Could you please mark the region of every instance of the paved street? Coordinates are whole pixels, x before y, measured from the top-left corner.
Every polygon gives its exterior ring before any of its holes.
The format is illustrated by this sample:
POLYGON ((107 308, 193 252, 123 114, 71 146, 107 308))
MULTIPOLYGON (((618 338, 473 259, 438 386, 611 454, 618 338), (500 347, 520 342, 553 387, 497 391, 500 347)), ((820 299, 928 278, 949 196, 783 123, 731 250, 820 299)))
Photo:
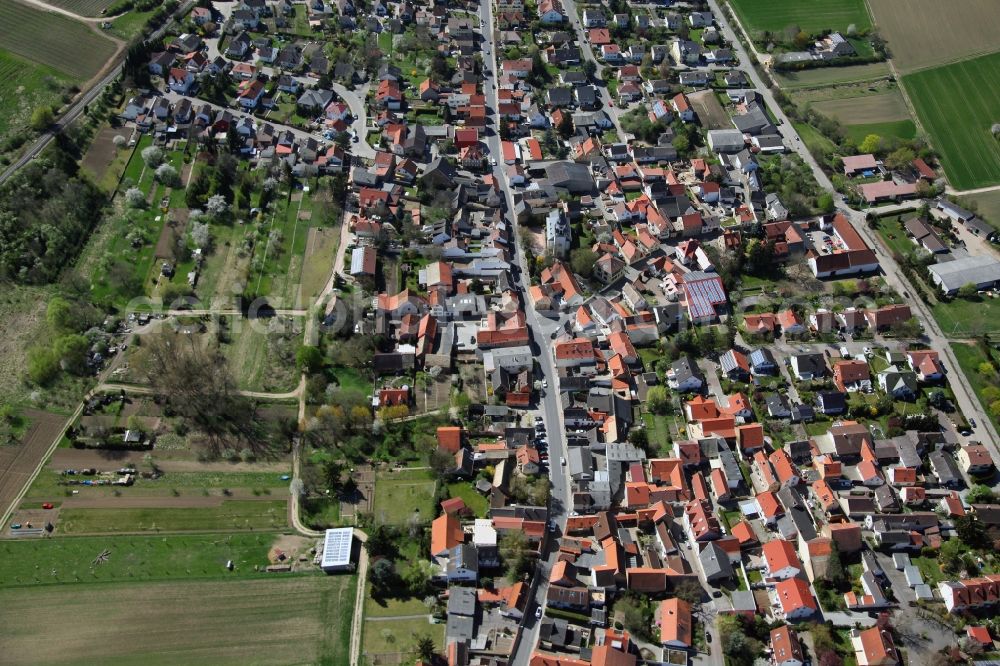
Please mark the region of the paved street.
MULTIPOLYGON (((603 72, 605 68, 594 52, 588 39, 575 4, 574 0, 563 0, 563 9, 568 16, 572 27, 576 33, 581 52, 581 62, 591 59, 597 66, 595 78, 603 78, 603 72)), ((613 104, 606 85, 597 87, 605 110, 613 123, 620 139, 626 141, 626 134, 619 121, 617 107, 613 104)))
MULTIPOLYGON (((519 242, 518 227, 513 215, 514 203, 511 187, 504 172, 502 159, 498 159, 492 171, 504 193, 506 206, 505 215, 512 228, 516 246, 516 258, 520 273, 515 282, 520 291, 531 336, 531 345, 548 388, 544 390, 539 407, 546 427, 549 451, 551 488, 550 519, 556 523, 561 534, 571 505, 571 486, 567 468, 559 464, 560 458, 566 456, 565 430, 558 398, 558 378, 548 344, 553 324, 537 313, 526 292, 529 274, 525 257, 519 242)), ((548 573, 556 562, 557 548, 543 555, 536 575, 539 579, 535 599, 527 604, 522 637, 512 658, 513 664, 527 664, 538 639, 540 623, 534 616, 536 606, 543 605, 548 587, 548 573)), ((482 0, 480 12, 487 26, 485 38, 491 56, 484 58, 484 65, 489 74, 490 85, 484 85, 487 105, 495 114, 498 110, 496 87, 491 83, 496 81, 495 56, 496 52, 495 33, 487 27, 493 25, 492 6, 490 0, 482 0)), ((485 139, 491 155, 498 158, 501 154, 500 139, 496 130, 500 116, 494 115, 494 128, 485 139)))

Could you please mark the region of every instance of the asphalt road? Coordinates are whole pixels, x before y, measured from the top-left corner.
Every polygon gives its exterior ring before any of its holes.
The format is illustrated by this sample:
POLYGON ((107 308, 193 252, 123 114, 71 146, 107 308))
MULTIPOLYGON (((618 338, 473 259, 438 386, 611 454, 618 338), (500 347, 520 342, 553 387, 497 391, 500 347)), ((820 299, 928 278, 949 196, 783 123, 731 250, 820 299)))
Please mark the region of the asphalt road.
MULTIPOLYGON (((493 114, 494 128, 485 139, 490 153, 498 160, 492 170, 503 192, 506 206, 505 215, 512 229, 516 247, 516 261, 520 271, 516 284, 521 296, 531 337, 531 345, 548 388, 543 390, 539 408, 546 428, 549 454, 551 490, 550 519, 558 525, 559 534, 563 531, 571 502, 571 488, 567 468, 558 462, 567 455, 564 426, 558 399, 558 379, 550 349, 549 336, 556 324, 537 314, 528 296, 527 291, 529 277, 526 260, 518 239, 518 225, 512 214, 514 203, 511 187, 504 171, 499 135, 496 130, 499 122, 497 111, 495 33, 490 29, 493 24, 492 7, 489 0, 483 0, 480 5, 480 15, 485 21, 484 34, 484 66, 488 73, 484 87, 487 105, 493 114)), ((548 586, 548 574, 556 559, 557 549, 551 549, 543 554, 535 575, 539 577, 535 598, 527 605, 522 627, 522 635, 511 663, 527 664, 537 643, 540 623, 534 616, 536 607, 543 606, 548 586)))

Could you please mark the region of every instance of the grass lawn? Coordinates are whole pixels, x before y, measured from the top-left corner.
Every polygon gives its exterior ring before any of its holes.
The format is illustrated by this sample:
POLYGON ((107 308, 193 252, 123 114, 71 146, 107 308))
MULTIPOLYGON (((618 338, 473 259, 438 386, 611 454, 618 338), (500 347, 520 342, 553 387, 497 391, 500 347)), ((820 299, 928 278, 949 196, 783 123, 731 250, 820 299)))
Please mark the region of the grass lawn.
POLYGON ((323 498, 307 498, 300 503, 302 520, 310 527, 314 529, 326 529, 338 526, 342 524, 340 512, 340 501, 335 498, 323 498))
POLYGON ((398 472, 383 472, 376 479, 373 511, 376 521, 386 524, 403 525, 414 516, 418 516, 421 522, 430 522, 435 515, 434 502, 436 483, 430 470, 403 470, 398 472))
POLYGON ((923 127, 930 135, 933 146, 939 154, 949 180, 956 189, 968 189, 1000 183, 1000 144, 991 133, 991 128, 998 120, 996 112, 998 101, 997 92, 1000 88, 1000 52, 907 75, 902 80, 923 127))
POLYGON ((354 368, 336 366, 330 370, 332 375, 331 380, 339 386, 342 390, 358 392, 368 396, 372 393, 374 385, 372 381, 364 377, 354 368))
MULTIPOLYGON (((978 372, 978 366, 985 361, 992 361, 997 366, 996 359, 987 359, 979 347, 971 344, 955 342, 950 346, 962 370, 965 374, 973 390, 979 398, 982 405, 983 412, 989 415, 989 407, 982 398, 982 391, 988 386, 996 385, 996 377, 986 377, 978 372)), ((993 418, 994 424, 1000 428, 1000 419, 993 418)))
POLYGON ((901 222, 901 216, 890 216, 879 218, 877 222, 877 231, 884 244, 894 253, 902 256, 914 253, 918 247, 907 237, 901 222))
POLYGON ((826 420, 816 421, 803 424, 808 436, 817 436, 826 434, 829 430, 831 422, 826 420))
POLYGON ((949 302, 940 301, 931 309, 944 335, 951 337, 966 338, 978 336, 986 332, 993 332, 1000 331, 1000 299, 977 296, 975 300, 955 298, 949 302))
POLYGON ((389 653, 394 657, 399 654, 410 655, 410 659, 405 658, 399 663, 406 663, 415 659, 417 642, 421 637, 428 636, 432 638, 438 651, 444 648, 445 624, 432 624, 426 619, 417 619, 382 621, 365 621, 362 649, 363 659, 368 663, 382 663, 375 660, 374 655, 389 653))
POLYGON ((845 126, 848 137, 859 143, 868 135, 874 134, 887 139, 896 138, 906 140, 910 140, 916 137, 916 126, 913 120, 902 120, 863 124, 849 124, 845 126))
POLYGON ((293 333, 304 323, 299 319, 280 317, 269 322, 234 318, 229 319, 230 341, 222 346, 222 351, 229 360, 240 389, 251 390, 281 392, 293 390, 299 381, 299 375, 293 358, 301 336, 293 333), (271 332, 274 326, 281 328, 285 333, 271 332))
POLYGON ((671 449, 671 440, 669 422, 668 417, 661 415, 657 415, 647 412, 643 414, 643 422, 647 432, 648 439, 650 446, 661 452, 669 452, 671 449))
POLYGON ((19 588, 0 590, 0 615, 4 623, 5 664, 67 663, 142 664, 268 664, 291 663, 342 664, 348 661, 352 614, 345 611, 353 605, 356 576, 306 576, 262 577, 227 581, 189 581, 67 585, 37 589, 19 588), (121 641, 120 628, 126 626, 143 640, 121 641))
POLYGON ((36 108, 61 104, 61 92, 72 82, 71 78, 58 69, 37 63, 0 48, 0 140, 4 139, 28 128, 32 113, 36 108))
POLYGON ((891 72, 886 62, 844 67, 829 67, 805 70, 794 72, 774 72, 775 79, 783 89, 803 89, 828 86, 838 84, 874 80, 890 76, 891 72))
POLYGON ((287 527, 287 499, 258 501, 252 500, 223 501, 220 505, 194 508, 149 508, 61 509, 55 532, 61 534, 90 534, 124 532, 165 532, 209 530, 273 530, 287 527))
POLYGON ((932 587, 936 587, 938 582, 952 578, 940 570, 939 559, 920 556, 916 557, 911 556, 910 561, 917 566, 925 582, 932 587))
POLYGON ((836 144, 812 126, 805 123, 792 123, 795 129, 802 139, 808 149, 814 156, 818 155, 820 156, 836 152, 837 148, 836 144))
POLYGON ((467 482, 456 482, 448 485, 449 492, 452 497, 457 497, 461 498, 477 518, 485 518, 488 510, 488 501, 482 494, 477 491, 471 483, 467 482))
POLYGON ((640 358, 646 371, 652 371, 655 363, 662 358, 662 354, 654 347, 644 347, 637 350, 640 358))
POLYGON ((815 0, 805 3, 798 0, 731 0, 731 5, 739 17, 745 29, 755 38, 757 33, 765 31, 781 32, 793 24, 808 33, 813 33, 828 29, 844 31, 853 23, 860 33, 871 28, 871 21, 864 0, 815 0))
MULTIPOLYGON (((176 490, 182 497, 203 496, 202 490, 214 490, 246 488, 259 490, 262 494, 268 492, 276 498, 282 497, 281 490, 287 488, 289 481, 281 479, 282 473, 264 472, 169 472, 157 479, 138 478, 133 486, 117 489, 122 497, 139 496, 169 496, 176 490)), ((71 487, 59 484, 66 478, 53 469, 45 467, 28 491, 26 498, 53 499, 69 493, 71 487)), ((115 489, 107 487, 74 487, 82 497, 112 496, 115 489)), ((291 474, 290 466, 285 474, 291 474)))
POLYGON ((155 10, 144 12, 131 10, 111 21, 112 25, 111 32, 119 38, 128 40, 142 32, 155 10))
POLYGON ((0 588, 27 586, 50 586, 75 581, 77 573, 82 581, 114 582, 233 577, 239 578, 256 575, 253 567, 267 565, 267 552, 277 537, 269 533, 254 534, 145 536, 83 537, 0 541, 0 560, 5 563, 0 569, 0 588), (106 549, 111 551, 108 560, 98 566, 92 566, 93 560, 106 549), (224 566, 230 559, 235 563, 234 572, 225 571, 224 566), (57 576, 50 574, 55 568, 57 576))

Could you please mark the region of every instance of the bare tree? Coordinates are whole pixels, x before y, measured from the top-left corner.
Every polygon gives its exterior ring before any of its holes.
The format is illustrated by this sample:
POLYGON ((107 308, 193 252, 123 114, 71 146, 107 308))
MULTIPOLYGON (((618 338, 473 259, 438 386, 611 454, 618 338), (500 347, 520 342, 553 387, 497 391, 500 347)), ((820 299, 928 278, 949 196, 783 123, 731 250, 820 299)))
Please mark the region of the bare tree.
POLYGON ((226 358, 220 352, 207 350, 195 336, 177 335, 167 332, 161 332, 150 339, 142 348, 142 366, 150 384, 174 412, 186 419, 191 427, 203 433, 211 452, 215 454, 243 443, 253 452, 263 451, 268 447, 263 427, 258 417, 256 404, 238 393, 236 383, 226 358))

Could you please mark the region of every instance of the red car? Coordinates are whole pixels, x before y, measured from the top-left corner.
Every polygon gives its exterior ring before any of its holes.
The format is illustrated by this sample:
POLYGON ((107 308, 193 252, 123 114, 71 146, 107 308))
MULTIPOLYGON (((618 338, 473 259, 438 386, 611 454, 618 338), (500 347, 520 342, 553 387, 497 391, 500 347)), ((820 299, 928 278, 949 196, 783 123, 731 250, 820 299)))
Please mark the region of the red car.
POLYGON ((53 509, 54 507, 52 503, 47 502, 42 504, 42 508, 48 510, 53 509))

